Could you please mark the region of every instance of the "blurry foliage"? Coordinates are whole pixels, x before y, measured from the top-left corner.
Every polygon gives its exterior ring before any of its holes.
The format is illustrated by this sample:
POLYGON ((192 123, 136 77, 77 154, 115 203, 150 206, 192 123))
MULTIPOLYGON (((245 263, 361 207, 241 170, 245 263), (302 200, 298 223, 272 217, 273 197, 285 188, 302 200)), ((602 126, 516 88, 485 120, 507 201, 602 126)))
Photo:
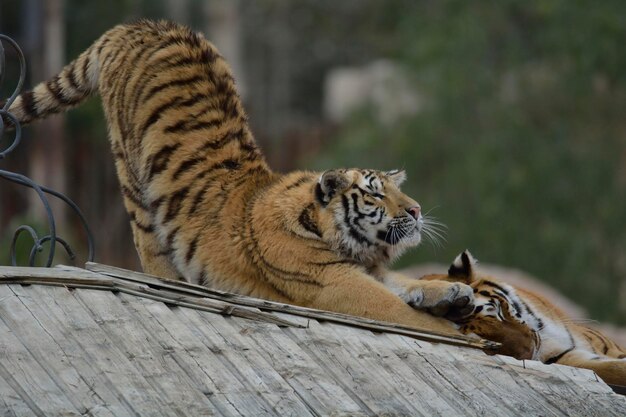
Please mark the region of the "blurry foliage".
POLYGON ((410 173, 405 190, 421 202, 425 210, 439 207, 431 213, 448 225, 448 243, 440 253, 423 246, 403 259, 401 265, 422 261, 450 262, 462 249, 469 248, 479 260, 523 269, 548 282, 590 310, 592 317, 626 324, 626 116, 626 53, 626 3, 618 1, 595 2, 533 1, 473 2, 453 1, 404 4, 404 13, 397 16, 396 49, 391 53, 411 71, 417 93, 427 98, 428 106, 416 116, 392 127, 379 125, 366 108, 332 139, 332 146, 317 159, 316 168, 336 166, 403 167, 410 173))

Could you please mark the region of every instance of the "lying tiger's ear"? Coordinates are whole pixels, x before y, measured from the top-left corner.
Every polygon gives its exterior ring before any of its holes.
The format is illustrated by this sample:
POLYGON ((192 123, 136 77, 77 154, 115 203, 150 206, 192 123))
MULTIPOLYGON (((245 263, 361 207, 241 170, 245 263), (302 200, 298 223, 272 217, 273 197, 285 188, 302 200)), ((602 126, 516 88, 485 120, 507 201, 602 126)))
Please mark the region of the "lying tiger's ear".
POLYGON ((398 187, 402 184, 403 184, 407 177, 406 174, 407 173, 403 170, 392 170, 385 173, 390 180, 398 187))
POLYGON ((327 205, 335 195, 347 189, 351 184, 351 180, 344 171, 338 170, 328 170, 321 175, 316 188, 316 196, 322 205, 327 205))
POLYGON ((448 277, 456 279, 466 281, 468 282, 472 280, 474 272, 473 269, 474 266, 477 262, 472 256, 468 250, 466 250, 458 256, 451 265, 448 271, 448 277))

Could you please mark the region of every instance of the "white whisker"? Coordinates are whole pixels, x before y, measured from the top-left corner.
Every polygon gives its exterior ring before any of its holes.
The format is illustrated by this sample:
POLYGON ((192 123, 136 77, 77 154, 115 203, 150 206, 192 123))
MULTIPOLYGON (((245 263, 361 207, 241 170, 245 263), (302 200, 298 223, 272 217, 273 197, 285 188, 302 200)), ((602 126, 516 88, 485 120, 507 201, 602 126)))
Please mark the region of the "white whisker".
POLYGON ((429 215, 429 213, 430 213, 434 210, 438 209, 441 206, 435 206, 433 207, 425 213, 422 215, 425 217, 429 215))

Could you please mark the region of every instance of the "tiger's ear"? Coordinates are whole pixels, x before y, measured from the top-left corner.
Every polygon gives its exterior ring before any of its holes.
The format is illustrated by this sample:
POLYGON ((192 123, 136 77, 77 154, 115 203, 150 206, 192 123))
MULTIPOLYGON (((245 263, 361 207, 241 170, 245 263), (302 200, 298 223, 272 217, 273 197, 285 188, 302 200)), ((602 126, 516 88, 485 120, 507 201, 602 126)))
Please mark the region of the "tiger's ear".
POLYGON ((398 187, 404 183, 407 177, 406 172, 403 170, 392 170, 385 173, 390 180, 398 187))
POLYGON ((351 180, 344 171, 338 170, 328 170, 321 175, 316 188, 316 196, 322 205, 327 205, 335 195, 344 191, 352 184, 351 180))
POLYGON ((477 262, 468 250, 466 250, 459 255, 458 255, 454 261, 450 266, 448 272, 448 276, 455 279, 464 281, 469 283, 473 279, 474 273, 474 267, 477 262))

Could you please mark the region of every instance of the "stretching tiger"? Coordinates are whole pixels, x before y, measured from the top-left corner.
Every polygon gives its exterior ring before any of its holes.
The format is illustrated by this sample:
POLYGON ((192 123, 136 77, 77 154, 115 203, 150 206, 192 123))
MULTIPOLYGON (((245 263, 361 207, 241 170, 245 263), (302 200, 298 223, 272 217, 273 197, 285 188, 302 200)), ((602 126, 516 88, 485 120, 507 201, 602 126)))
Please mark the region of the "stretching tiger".
POLYGON ((429 223, 420 212, 419 204, 398 190, 405 177, 404 171, 379 171, 359 169, 336 169, 322 173, 298 172, 282 175, 270 171, 252 136, 229 68, 213 45, 188 29, 173 23, 142 21, 113 27, 55 77, 20 95, 8 109, 23 124, 72 107, 99 92, 109 128, 109 136, 124 200, 131 221, 135 244, 145 272, 254 296, 439 331, 459 334, 450 322, 413 308, 429 309, 443 316, 449 310, 472 311, 472 288, 462 283, 416 281, 388 271, 385 266, 408 248, 418 245, 429 223))
POLYGON ((475 296, 475 307, 473 313, 464 317, 451 317, 459 326, 461 333, 472 334, 502 343, 501 353, 521 359, 529 359, 538 360, 548 364, 555 363, 594 370, 606 382, 626 386, 626 351, 611 340, 596 330, 574 323, 562 312, 547 300, 536 294, 487 277, 476 276, 474 270, 475 261, 469 252, 465 251, 457 257, 450 267, 447 275, 431 275, 421 278, 427 280, 449 280, 453 282, 463 282, 474 288, 475 296))

